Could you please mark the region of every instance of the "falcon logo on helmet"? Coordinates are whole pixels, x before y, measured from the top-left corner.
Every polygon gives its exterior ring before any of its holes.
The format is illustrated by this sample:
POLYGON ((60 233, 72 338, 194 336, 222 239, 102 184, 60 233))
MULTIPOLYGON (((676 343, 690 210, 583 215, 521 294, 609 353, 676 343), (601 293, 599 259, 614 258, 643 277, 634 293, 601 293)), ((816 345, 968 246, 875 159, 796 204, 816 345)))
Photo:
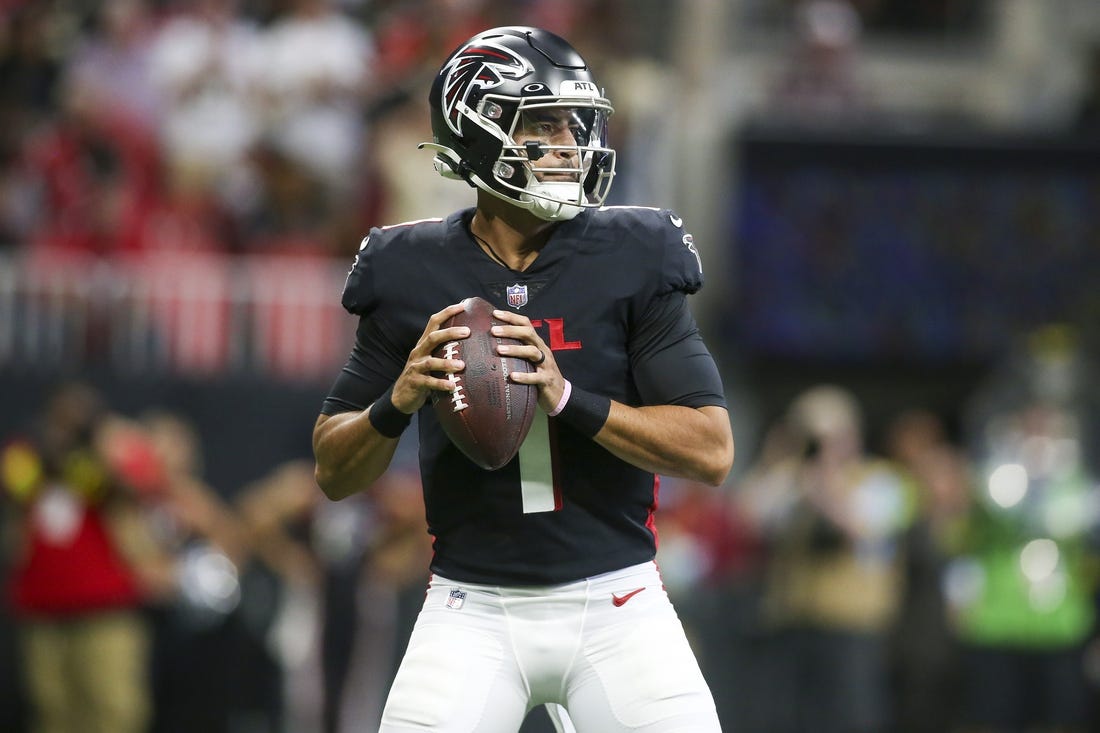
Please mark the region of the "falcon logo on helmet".
POLYGON ((487 90, 500 86, 504 79, 519 80, 532 73, 534 69, 528 61, 505 47, 487 42, 476 42, 468 45, 454 56, 443 70, 442 104, 448 126, 458 135, 462 135, 462 109, 468 108, 467 101, 473 89, 487 90))

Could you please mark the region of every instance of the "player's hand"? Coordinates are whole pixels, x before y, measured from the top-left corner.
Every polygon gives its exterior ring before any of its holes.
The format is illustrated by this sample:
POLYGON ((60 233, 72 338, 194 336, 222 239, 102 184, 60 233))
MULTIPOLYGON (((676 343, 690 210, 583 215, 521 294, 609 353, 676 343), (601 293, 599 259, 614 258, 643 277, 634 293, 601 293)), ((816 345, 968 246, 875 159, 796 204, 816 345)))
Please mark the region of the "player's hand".
POLYGON ((536 366, 536 370, 530 373, 513 371, 510 378, 517 383, 537 385, 539 392, 539 403, 543 410, 549 412, 555 408, 564 392, 565 380, 558 367, 550 348, 539 335, 527 317, 510 311, 494 310, 493 316, 507 325, 492 327, 492 335, 520 340, 523 345, 501 344, 497 351, 502 355, 523 358, 536 366))
POLYGON ((433 391, 452 392, 455 384, 443 377, 433 376, 433 372, 446 374, 460 371, 466 366, 462 360, 433 357, 432 352, 439 346, 451 341, 467 338, 471 334, 468 327, 441 328, 443 323, 464 310, 463 303, 448 306, 430 317, 420 338, 411 352, 403 371, 393 386, 392 401, 397 410, 409 414, 415 413, 426 401, 433 391))

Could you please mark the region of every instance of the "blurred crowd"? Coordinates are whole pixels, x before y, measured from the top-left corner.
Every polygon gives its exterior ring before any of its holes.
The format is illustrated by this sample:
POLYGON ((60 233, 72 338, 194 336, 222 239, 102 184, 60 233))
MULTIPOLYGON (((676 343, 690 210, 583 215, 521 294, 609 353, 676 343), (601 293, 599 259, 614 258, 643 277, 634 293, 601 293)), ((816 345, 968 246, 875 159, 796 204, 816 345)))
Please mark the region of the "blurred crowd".
POLYGON ((829 383, 813 386, 793 397, 786 411, 775 418, 750 466, 719 495, 705 488, 666 482, 663 487, 658 558, 667 585, 697 643, 704 670, 714 687, 725 730, 767 733, 1098 731, 1100 638, 1096 624, 1100 550, 1100 483, 1095 467, 1096 376, 1071 327, 1051 325, 1032 332, 955 413, 939 414, 918 405, 899 411, 871 434, 855 392, 829 383))
MULTIPOLYGON (((26 246, 99 253, 280 251, 348 254, 369 226, 437 215, 472 201, 471 193, 436 177, 425 153, 419 166, 414 144, 430 139, 425 93, 443 54, 476 31, 502 23, 538 25, 568 36, 614 90, 616 141, 626 167, 646 168, 654 162, 631 158, 632 145, 653 146, 652 134, 671 121, 654 122, 656 101, 676 85, 655 61, 675 56, 675 29, 654 30, 674 13, 659 3, 616 0, 105 0, 7 0, 0 9, 0 247, 26 246)), ((917 4, 886 0, 776 0, 745 5, 780 8, 794 28, 775 79, 768 80, 761 111, 773 121, 793 120, 816 126, 861 120, 875 113, 875 91, 864 74, 862 20, 887 28, 897 24, 972 23, 981 14, 978 0, 917 4)), ((633 174, 623 181, 621 194, 649 193, 633 174)), ((1085 89, 1080 124, 1090 118, 1095 92, 1085 89)))
MULTIPOLYGON (((1095 449, 1096 383, 1072 330, 1055 326, 1035 332, 967 404, 946 415, 916 404, 871 431, 855 391, 829 383, 797 393, 767 424, 759 451, 738 455, 739 470, 720 491, 666 478, 661 485, 659 564, 716 696, 725 731, 749 733, 945 733, 1099 730, 1100 650, 1096 626, 1100 506, 1095 449)), ((414 144, 431 138, 424 91, 444 52, 479 30, 502 22, 535 24, 564 34, 598 67, 620 75, 615 124, 618 140, 646 142, 659 109, 643 104, 646 46, 628 0, 0 0, 0 254, 7 250, 129 256, 168 252, 349 255, 369 226, 438 215, 473 201, 471 190, 439 178, 414 144)), ((186 413, 157 410, 124 415, 85 383, 64 383, 29 425, 0 439, 0 577, 5 583, 0 632, 0 730, 41 733, 340 733, 373 729, 426 584, 430 550, 413 458, 406 455, 371 494, 334 504, 321 500, 309 462, 289 461, 244 486, 211 485, 203 468, 203 439, 186 413)), ((845 2, 804 2, 789 63, 769 89, 769 113, 821 124, 871 115, 876 100, 858 74, 860 22, 845 2)), ((1082 104, 1080 129, 1095 129, 1100 82, 1082 104)), ((974 3, 862 3, 885 8, 974 7, 974 3)), ((637 194, 638 177, 624 178, 623 192, 637 194)))
POLYGON ((0 666, 7 670, 0 726, 7 731, 92 733, 369 730, 374 726, 422 591, 430 555, 417 476, 410 465, 396 468, 365 498, 334 504, 323 500, 309 461, 289 460, 242 487, 213 487, 204 480, 202 440, 186 415, 155 409, 131 417, 113 411, 100 392, 78 381, 57 386, 38 418, 0 444, 4 604, 0 615, 16 634, 0 666))
MULTIPOLYGON (((1089 420, 1095 418, 1094 376, 1071 328, 1055 325, 1034 332, 955 415, 941 415, 914 404, 871 434, 854 391, 834 384, 816 384, 797 394, 771 424, 750 464, 719 490, 666 478, 660 488, 658 562, 715 694, 725 731, 752 733, 956 733, 1096 730, 1100 682, 1100 638, 1097 634, 1100 500, 1089 420)), ((422 598, 431 553, 412 450, 400 448, 394 469, 368 493, 335 504, 322 499, 308 461, 288 461, 243 486, 211 486, 204 477, 202 439, 184 413, 152 409, 135 416, 120 414, 85 383, 60 384, 35 421, 0 442, 4 615, 13 636, 0 668, 10 670, 4 730, 56 733, 194 732, 338 733, 373 729, 422 598)))
POLYGON ((556 3, 456 0, 341 2, 334 0, 38 0, 0 3, 0 247, 18 245, 97 253, 194 252, 294 252, 347 254, 371 225, 421 218, 472 203, 472 193, 439 181, 425 152, 422 165, 415 165, 417 143, 431 139, 425 95, 442 55, 479 30, 506 22, 540 25, 570 36, 581 48, 594 31, 579 19, 596 13, 611 20, 626 4, 612 0, 570 0, 556 3))

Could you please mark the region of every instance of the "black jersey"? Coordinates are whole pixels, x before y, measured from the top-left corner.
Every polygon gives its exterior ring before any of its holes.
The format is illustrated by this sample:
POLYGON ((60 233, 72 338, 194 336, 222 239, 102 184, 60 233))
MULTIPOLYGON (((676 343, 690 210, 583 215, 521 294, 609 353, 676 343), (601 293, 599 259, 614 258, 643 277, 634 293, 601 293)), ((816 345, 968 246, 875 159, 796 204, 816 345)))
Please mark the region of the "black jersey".
MULTIPOLYGON (((703 283, 699 256, 680 219, 670 211, 636 207, 612 207, 587 211, 559 225, 533 264, 523 273, 505 268, 486 255, 468 233, 472 208, 446 218, 373 229, 363 242, 347 281, 342 304, 360 318, 355 349, 322 409, 326 414, 365 409, 396 380, 431 314, 468 297, 480 296, 502 309, 511 309, 528 316, 553 353, 562 374, 576 386, 634 407, 647 404, 726 405, 717 371, 685 302, 703 283)), ((419 414, 420 463, 429 531, 434 538, 433 571, 454 580, 505 585, 557 583, 579 579, 653 559, 657 545, 653 516, 657 503, 657 477, 620 459, 565 424, 540 412, 520 454, 504 468, 490 472, 478 468, 449 442, 428 402, 419 414)))

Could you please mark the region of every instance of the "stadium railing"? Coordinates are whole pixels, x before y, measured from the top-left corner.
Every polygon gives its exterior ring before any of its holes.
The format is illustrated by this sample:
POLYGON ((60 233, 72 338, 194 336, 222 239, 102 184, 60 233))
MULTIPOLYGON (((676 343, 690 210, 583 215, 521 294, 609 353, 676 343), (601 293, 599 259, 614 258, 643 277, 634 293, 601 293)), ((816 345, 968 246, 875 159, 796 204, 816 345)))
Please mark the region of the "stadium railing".
POLYGON ((322 256, 286 255, 228 255, 209 253, 166 253, 108 256, 30 249, 0 257, 0 369, 73 372, 88 367, 104 368, 122 375, 165 375, 200 378, 247 373, 278 380, 308 381, 329 380, 346 358, 353 339, 355 320, 340 307, 340 295, 348 263, 322 256))

